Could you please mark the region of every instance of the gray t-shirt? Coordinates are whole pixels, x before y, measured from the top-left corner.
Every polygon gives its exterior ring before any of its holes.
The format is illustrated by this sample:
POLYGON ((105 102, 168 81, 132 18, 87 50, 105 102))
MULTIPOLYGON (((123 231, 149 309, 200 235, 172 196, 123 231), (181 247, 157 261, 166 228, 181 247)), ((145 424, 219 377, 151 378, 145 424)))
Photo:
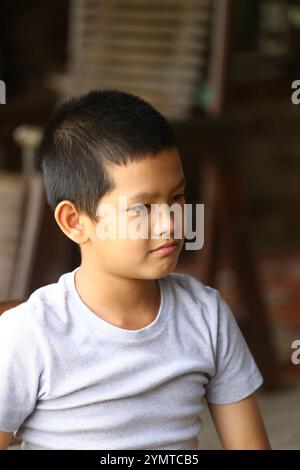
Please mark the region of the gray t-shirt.
POLYGON ((201 414, 204 399, 212 403, 221 404, 231 403, 245 398, 262 384, 262 377, 228 306, 217 291, 189 275, 173 273, 159 280, 161 302, 158 314, 154 321, 145 327, 137 330, 127 330, 113 325, 95 315, 82 301, 75 287, 74 276, 76 270, 63 274, 57 282, 40 288, 33 293, 26 302, 4 313, 0 318, 0 429, 12 432, 23 440, 22 449, 197 449, 197 437, 202 428, 201 414))

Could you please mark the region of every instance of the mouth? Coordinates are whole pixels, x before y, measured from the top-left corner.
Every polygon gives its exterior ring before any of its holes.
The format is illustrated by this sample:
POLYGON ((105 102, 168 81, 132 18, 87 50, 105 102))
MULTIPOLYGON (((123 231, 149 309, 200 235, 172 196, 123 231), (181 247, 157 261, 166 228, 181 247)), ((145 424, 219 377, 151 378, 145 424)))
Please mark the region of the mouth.
POLYGON ((151 253, 158 255, 167 255, 172 253, 176 251, 178 247, 178 243, 175 241, 171 241, 173 242, 169 242, 162 245, 156 249, 155 250, 151 250, 151 253))

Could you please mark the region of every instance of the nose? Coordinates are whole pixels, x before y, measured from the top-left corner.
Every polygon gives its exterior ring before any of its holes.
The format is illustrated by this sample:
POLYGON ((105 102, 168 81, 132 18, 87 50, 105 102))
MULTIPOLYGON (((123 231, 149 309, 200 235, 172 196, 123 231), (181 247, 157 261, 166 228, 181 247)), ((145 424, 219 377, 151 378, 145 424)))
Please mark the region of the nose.
POLYGON ((170 209, 169 205, 165 204, 156 204, 150 218, 154 221, 151 223, 152 234, 156 237, 160 237, 163 233, 165 239, 174 238, 174 213, 170 209))

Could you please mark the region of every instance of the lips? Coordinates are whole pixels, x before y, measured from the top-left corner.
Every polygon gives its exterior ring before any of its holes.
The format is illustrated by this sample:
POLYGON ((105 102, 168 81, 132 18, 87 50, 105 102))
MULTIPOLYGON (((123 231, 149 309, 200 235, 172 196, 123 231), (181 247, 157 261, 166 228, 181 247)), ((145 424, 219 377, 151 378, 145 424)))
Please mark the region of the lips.
POLYGON ((164 248, 175 247, 178 245, 178 242, 174 241, 170 241, 172 242, 168 242, 160 246, 157 249, 153 250, 150 251, 157 251, 164 248))

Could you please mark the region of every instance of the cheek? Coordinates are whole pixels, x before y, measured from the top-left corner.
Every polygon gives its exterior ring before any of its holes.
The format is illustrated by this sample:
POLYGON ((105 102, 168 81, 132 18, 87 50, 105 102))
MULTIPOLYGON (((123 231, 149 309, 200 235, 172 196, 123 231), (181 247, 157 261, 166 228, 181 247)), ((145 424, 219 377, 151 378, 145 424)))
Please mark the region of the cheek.
POLYGON ((122 263, 127 259, 140 259, 145 257, 151 248, 150 243, 151 229, 149 217, 147 220, 143 217, 139 219, 133 217, 123 218, 117 217, 114 227, 110 232, 109 229, 109 225, 104 225, 103 231, 96 231, 94 242, 96 244, 98 253, 105 258, 112 257, 116 260, 120 259, 122 263), (96 235, 102 233, 102 238, 96 235))
POLYGON ((117 243, 119 243, 119 252, 123 259, 134 260, 138 261, 139 260, 143 260, 147 254, 149 250, 149 241, 146 239, 137 238, 139 239, 132 239, 128 238, 127 240, 121 240, 117 243))
POLYGON ((128 238, 126 239, 111 239, 97 240, 97 253, 101 258, 112 262, 115 264, 129 264, 140 260, 144 260, 150 248, 148 246, 150 242, 146 239, 134 239, 128 238))
POLYGON ((120 241, 126 244, 129 250, 142 251, 149 251, 150 247, 151 229, 151 223, 150 216, 146 216, 142 215, 137 217, 128 217, 126 223, 127 225, 123 232, 126 233, 127 238, 126 240, 122 239, 120 241))

